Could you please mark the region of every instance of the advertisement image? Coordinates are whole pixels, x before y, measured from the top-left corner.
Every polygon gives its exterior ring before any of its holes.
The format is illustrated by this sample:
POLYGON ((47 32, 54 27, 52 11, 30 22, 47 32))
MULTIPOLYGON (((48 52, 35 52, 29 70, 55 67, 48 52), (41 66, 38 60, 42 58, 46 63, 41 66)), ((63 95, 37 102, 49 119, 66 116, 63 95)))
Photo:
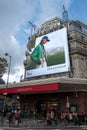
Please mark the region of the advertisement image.
POLYGON ((67 33, 67 29, 65 28, 61 28, 63 29, 58 30, 42 36, 37 38, 36 39, 34 48, 32 48, 32 51, 30 53, 30 59, 27 65, 26 76, 27 77, 33 77, 42 75, 46 75, 55 73, 59 73, 69 71, 70 64, 69 61, 69 53, 68 48, 67 33))

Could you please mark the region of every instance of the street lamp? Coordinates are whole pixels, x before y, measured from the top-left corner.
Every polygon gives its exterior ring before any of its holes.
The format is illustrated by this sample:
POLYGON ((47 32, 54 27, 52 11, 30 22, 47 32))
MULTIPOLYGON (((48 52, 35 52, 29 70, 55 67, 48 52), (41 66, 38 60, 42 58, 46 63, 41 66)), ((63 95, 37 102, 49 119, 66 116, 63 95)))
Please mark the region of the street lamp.
POLYGON ((7 79, 6 90, 8 87, 9 77, 11 64, 11 56, 7 53, 5 53, 5 56, 8 56, 9 58, 8 71, 7 79))
POLYGON ((11 64, 11 56, 7 53, 5 53, 5 56, 8 56, 9 58, 8 71, 7 80, 5 92, 3 94, 5 97, 4 102, 6 105, 6 99, 7 101, 6 96, 8 94, 7 91, 9 79, 10 70, 11 64))

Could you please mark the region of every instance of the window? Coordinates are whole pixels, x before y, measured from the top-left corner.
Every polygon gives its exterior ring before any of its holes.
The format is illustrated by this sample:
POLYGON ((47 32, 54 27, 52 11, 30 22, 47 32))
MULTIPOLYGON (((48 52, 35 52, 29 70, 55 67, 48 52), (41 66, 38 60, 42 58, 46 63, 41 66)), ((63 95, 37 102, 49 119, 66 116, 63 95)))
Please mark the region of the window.
POLYGON ((85 60, 86 66, 87 68, 87 57, 85 60))
POLYGON ((87 28, 82 27, 82 31, 87 34, 87 28))
POLYGON ((70 27, 71 30, 75 30, 82 31, 82 29, 80 25, 78 24, 72 23, 71 22, 70 27))
POLYGON ((82 47, 81 50, 82 53, 87 55, 87 51, 86 47, 82 47))

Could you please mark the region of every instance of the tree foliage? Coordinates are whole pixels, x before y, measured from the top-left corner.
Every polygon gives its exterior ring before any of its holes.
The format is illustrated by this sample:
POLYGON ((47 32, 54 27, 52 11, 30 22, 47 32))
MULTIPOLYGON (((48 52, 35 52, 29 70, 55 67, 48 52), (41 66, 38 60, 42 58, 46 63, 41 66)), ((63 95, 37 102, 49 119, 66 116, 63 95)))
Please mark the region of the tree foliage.
POLYGON ((6 71, 6 67, 8 66, 7 60, 5 58, 1 58, 0 56, 0 79, 6 71))

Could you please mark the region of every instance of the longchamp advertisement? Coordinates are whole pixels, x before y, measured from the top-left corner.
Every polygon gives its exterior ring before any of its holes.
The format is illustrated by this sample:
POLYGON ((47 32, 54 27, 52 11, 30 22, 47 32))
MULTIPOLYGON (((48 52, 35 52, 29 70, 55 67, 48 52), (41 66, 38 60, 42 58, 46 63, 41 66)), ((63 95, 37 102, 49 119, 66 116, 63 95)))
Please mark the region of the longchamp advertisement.
POLYGON ((67 34, 67 30, 65 27, 61 29, 45 35, 37 38, 36 37, 35 46, 30 53, 30 59, 27 65, 26 76, 27 78, 32 77, 44 75, 53 74, 58 73, 65 72, 69 71, 70 66, 69 55, 68 45, 67 34), (42 42, 45 38, 46 43, 44 44, 42 44, 42 42))

